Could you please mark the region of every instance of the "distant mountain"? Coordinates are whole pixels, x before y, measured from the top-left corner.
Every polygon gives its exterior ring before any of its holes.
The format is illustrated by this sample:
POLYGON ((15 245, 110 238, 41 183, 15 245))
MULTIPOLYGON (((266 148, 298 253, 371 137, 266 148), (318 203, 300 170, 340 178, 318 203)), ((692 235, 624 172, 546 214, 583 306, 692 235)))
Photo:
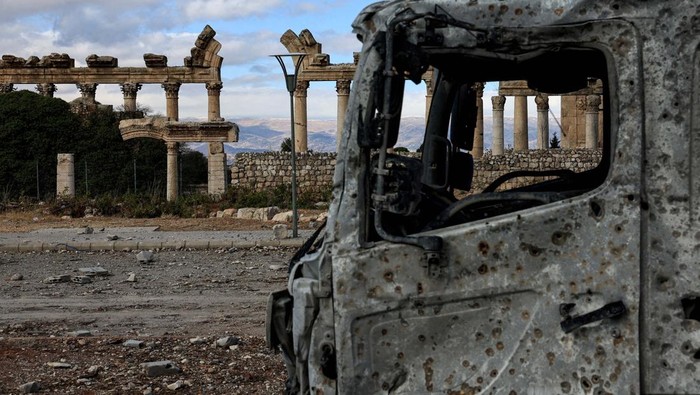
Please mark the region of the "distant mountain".
MULTIPOLYGON (((290 136, 290 124, 288 119, 232 119, 240 128, 239 142, 225 144, 225 151, 230 157, 239 152, 256 152, 279 151, 283 139, 290 136)), ((318 152, 334 152, 336 148, 336 120, 308 120, 308 143, 309 149, 318 152)), ((422 142, 425 130, 425 118, 412 117, 402 119, 401 130, 397 146, 405 147, 412 151, 418 149, 422 142)), ((506 147, 513 147, 513 138, 514 118, 504 118, 504 138, 506 147)), ((492 120, 489 116, 484 118, 484 141, 485 149, 490 149, 492 141, 492 120)), ((536 132, 537 118, 528 118, 529 145, 532 149, 536 145, 536 132)), ((208 156, 208 148, 206 143, 190 143, 189 147, 208 156)), ((550 137, 555 131, 561 137, 556 124, 550 120, 550 137)))

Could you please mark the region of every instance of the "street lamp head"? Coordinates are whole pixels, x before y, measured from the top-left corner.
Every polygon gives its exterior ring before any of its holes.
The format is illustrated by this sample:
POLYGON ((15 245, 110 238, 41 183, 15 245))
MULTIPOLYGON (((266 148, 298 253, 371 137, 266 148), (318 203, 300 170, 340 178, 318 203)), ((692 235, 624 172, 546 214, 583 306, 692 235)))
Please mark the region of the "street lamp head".
POLYGON ((280 65, 285 79, 287 89, 290 94, 294 91, 296 87, 297 79, 301 64, 307 53, 287 53, 283 54, 269 55, 276 59, 280 65), (290 59, 292 63, 293 70, 288 70, 284 60, 290 59))

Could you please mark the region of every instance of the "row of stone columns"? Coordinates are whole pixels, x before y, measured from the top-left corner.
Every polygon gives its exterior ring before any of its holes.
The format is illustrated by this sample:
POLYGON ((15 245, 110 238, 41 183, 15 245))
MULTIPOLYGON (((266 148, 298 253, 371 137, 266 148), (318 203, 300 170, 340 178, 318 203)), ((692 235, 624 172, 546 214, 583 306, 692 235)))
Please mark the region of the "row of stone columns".
MULTIPOLYGON (((295 135, 295 149, 298 153, 308 152, 308 114, 307 99, 310 82, 303 80, 299 80, 294 91, 294 111, 295 123, 294 127, 295 135)), ((351 80, 341 80, 336 81, 337 103, 337 118, 336 141, 338 145, 342 131, 349 99, 351 84, 351 80)))
MULTIPOLYGON (((226 156, 222 142, 211 142, 209 146, 209 160, 208 193, 214 195, 220 195, 225 192, 227 180, 226 173, 226 156)), ((178 197, 178 162, 179 142, 167 142, 167 170, 166 197, 170 202, 178 197)), ((166 100, 166 116, 173 121, 179 121, 179 90, 181 86, 181 82, 166 82, 161 85, 165 92, 166 100)), ((215 122, 222 121, 220 113, 220 93, 223 86, 222 82, 206 83, 208 98, 208 122, 215 122)), ((120 85, 124 100, 124 111, 133 112, 137 111, 137 93, 143 86, 139 83, 124 83, 120 85)), ((97 88, 98 84, 94 83, 75 84, 80 92, 83 99, 89 102, 95 102, 97 88)), ((36 84, 36 89, 42 96, 53 97, 57 89, 56 85, 51 83, 36 84)), ((14 84, 0 84, 0 93, 8 93, 15 90, 14 84)), ((306 123, 305 116, 303 120, 305 127, 306 123)))

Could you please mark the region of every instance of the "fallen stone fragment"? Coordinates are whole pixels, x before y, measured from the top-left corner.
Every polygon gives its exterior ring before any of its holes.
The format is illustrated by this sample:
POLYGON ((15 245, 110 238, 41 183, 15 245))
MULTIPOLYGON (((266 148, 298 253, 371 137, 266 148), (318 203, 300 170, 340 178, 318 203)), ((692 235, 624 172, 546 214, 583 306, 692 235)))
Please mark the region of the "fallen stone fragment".
POLYGON ((13 274, 10 279, 10 281, 22 281, 24 278, 22 274, 13 274))
POLYGON ((68 336, 77 337, 86 337, 91 336, 93 335, 91 331, 87 330, 79 330, 71 332, 70 333, 69 331, 68 336))
POLYGON ((140 365, 143 369, 143 373, 150 377, 154 377, 166 375, 171 375, 180 373, 180 369, 171 361, 156 361, 152 362, 143 363, 140 365))
POLYGON ((272 221, 279 222, 290 222, 292 221, 293 213, 292 211, 285 211, 287 212, 282 212, 275 215, 272 219, 272 221))
POLYGON ((67 363, 61 362, 48 362, 47 365, 48 366, 55 369, 68 369, 72 368, 72 365, 67 363))
POLYGON ((107 242, 108 241, 115 241, 119 239, 119 236, 110 234, 106 237, 107 242))
POLYGON ((227 336, 219 339, 216 342, 216 346, 221 347, 230 347, 228 346, 236 345, 240 343, 240 339, 236 337, 231 336, 227 336))
POLYGON ((278 240, 283 239, 287 239, 289 235, 288 228, 286 224, 277 224, 272 227, 272 228, 274 236, 274 239, 278 240))
POLYGON ((41 387, 40 383, 35 381, 32 381, 21 385, 19 388, 20 393, 25 393, 23 394, 32 393, 36 393, 40 391, 41 387))
POLYGON ((141 263, 149 263, 154 261, 154 255, 152 252, 148 251, 142 251, 138 253, 136 257, 138 262, 141 263))
POLYGON ((194 338, 190 338, 189 341, 191 344, 200 345, 198 344, 203 344, 207 342, 207 340, 208 339, 197 336, 199 337, 194 338))
POLYGON ((71 280, 71 276, 69 275, 62 275, 58 276, 52 276, 47 278, 43 280, 43 283, 52 284, 59 283, 63 283, 70 282, 71 280))
POLYGON ((143 395, 153 395, 154 393, 153 389, 151 388, 153 387, 149 387, 147 388, 143 391, 143 395))
POLYGON ((102 369, 102 367, 100 366, 94 365, 89 367, 86 373, 80 376, 81 379, 88 379, 96 377, 102 369))
POLYGON ((144 343, 143 341, 137 340, 126 340, 123 344, 123 346, 131 348, 139 348, 143 347, 144 343))
POLYGON ((270 270, 277 271, 282 270, 286 268, 286 266, 282 265, 270 265, 269 268, 270 270))
POLYGON ((85 284, 92 283, 92 278, 89 276, 75 276, 70 280, 74 283, 81 284, 85 284))
POLYGON ((110 274, 108 270, 101 267, 90 267, 86 268, 79 268, 78 271, 88 276, 109 276, 110 274))
POLYGON ((167 388, 170 390, 174 391, 182 388, 185 387, 185 383, 181 380, 179 380, 174 383, 167 385, 167 388))
POLYGON ((129 276, 126 281, 129 282, 137 282, 136 278, 136 274, 134 273, 129 273, 129 276))
POLYGON ((88 226, 82 229, 78 232, 78 235, 88 234, 92 234, 94 231, 94 229, 88 226))

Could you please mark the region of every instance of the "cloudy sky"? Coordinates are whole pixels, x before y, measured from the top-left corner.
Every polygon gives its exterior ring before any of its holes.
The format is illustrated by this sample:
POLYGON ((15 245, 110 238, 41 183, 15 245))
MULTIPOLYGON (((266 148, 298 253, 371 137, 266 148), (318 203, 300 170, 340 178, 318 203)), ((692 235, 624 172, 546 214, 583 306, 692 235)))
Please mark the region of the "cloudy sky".
MULTIPOLYGON (((307 27, 323 46, 323 52, 330 54, 332 63, 352 62, 352 53, 362 47, 352 33, 350 24, 361 9, 374 1, 354 0, 121 0, 0 0, 0 54, 10 54, 25 58, 34 55, 41 57, 53 52, 66 53, 76 60, 76 67, 85 66, 85 58, 91 54, 116 56, 120 66, 144 67, 143 54, 148 52, 167 55, 170 66, 182 65, 184 56, 188 56, 197 36, 208 23, 217 32, 216 39, 222 43, 220 54, 224 59, 222 74, 224 85, 221 98, 222 116, 232 120, 244 118, 289 118, 289 100, 279 66, 269 55, 287 52, 278 39, 288 29, 298 32, 307 27)), ((335 83, 312 83, 308 97, 310 119, 330 119, 336 116, 335 83)), ((180 118, 206 118, 206 89, 199 84, 183 85, 180 91, 180 118)), ((139 93, 138 103, 150 106, 157 113, 165 113, 165 96, 159 85, 145 85, 139 93)), ((124 101, 117 85, 98 86, 97 100, 104 104, 120 105, 124 101)), ((404 111, 405 116, 423 116, 425 89, 421 86, 411 91, 414 98, 404 111)), ((56 96, 69 101, 79 96, 76 86, 60 85, 56 96)), ((33 89, 32 85, 19 85, 18 89, 33 89)), ((486 102, 490 96, 488 92, 484 96, 486 102)))

